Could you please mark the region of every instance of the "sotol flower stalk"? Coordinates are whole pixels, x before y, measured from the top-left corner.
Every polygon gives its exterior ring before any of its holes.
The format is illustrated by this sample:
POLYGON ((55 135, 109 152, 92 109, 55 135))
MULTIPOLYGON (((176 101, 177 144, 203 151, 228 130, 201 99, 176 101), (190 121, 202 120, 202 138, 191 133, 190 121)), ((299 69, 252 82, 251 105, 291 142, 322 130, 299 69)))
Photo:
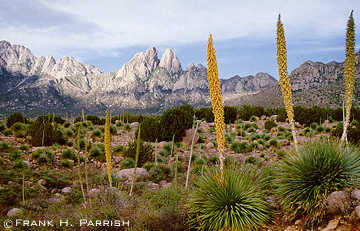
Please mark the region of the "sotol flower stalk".
POLYGON ((225 145, 224 132, 224 110, 221 93, 220 82, 218 76, 218 70, 215 49, 213 46, 213 41, 211 33, 208 40, 207 57, 208 68, 207 72, 210 91, 211 101, 212 105, 212 109, 214 116, 215 127, 216 133, 217 147, 219 155, 220 163, 220 172, 223 173, 223 166, 224 158, 223 154, 225 145))
POLYGON ((291 88, 287 67, 287 55, 286 44, 283 26, 280 19, 280 15, 279 14, 277 25, 277 58, 279 74, 280 82, 285 108, 287 113, 288 119, 290 123, 294 142, 295 150, 298 151, 296 134, 294 116, 294 112, 293 108, 291 88))
POLYGON ((107 110, 106 117, 104 134, 105 148, 105 153, 107 165, 107 171, 109 183, 110 186, 112 186, 111 166, 111 161, 110 144, 110 112, 108 107, 107 110))
POLYGON ((353 94, 354 90, 354 79, 355 59, 354 46, 355 34, 354 27, 353 12, 352 10, 347 24, 346 43, 346 48, 345 71, 345 115, 343 133, 341 138, 341 142, 348 139, 347 138, 347 129, 349 125, 350 119, 350 115, 351 111, 353 94))

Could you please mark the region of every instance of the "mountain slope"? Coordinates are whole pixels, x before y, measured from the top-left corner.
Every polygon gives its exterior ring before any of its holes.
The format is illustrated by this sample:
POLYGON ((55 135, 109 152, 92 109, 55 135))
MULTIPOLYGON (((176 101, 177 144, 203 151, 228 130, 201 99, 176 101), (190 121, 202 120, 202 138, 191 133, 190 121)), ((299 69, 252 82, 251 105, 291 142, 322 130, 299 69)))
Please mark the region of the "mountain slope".
MULTIPOLYGON (((57 61, 52 57, 35 57, 28 48, 17 45, 12 45, 6 41, 0 41, 0 110, 6 113, 18 111, 31 115, 46 112, 77 114, 84 107, 88 113, 104 113, 106 105, 112 105, 112 111, 116 113, 124 110, 136 112, 160 112, 168 108, 186 103, 196 106, 209 106, 210 102, 206 68, 200 64, 196 65, 192 64, 183 70, 180 62, 174 52, 169 49, 165 51, 160 60, 157 49, 153 47, 144 52, 137 53, 129 62, 123 65, 121 69, 111 73, 104 73, 100 69, 90 65, 83 64, 71 57, 66 57, 57 61)), ((254 76, 241 77, 237 76, 225 80, 221 80, 222 90, 225 102, 239 96, 252 95, 274 86, 278 82, 273 77, 265 73, 259 73, 254 76)))

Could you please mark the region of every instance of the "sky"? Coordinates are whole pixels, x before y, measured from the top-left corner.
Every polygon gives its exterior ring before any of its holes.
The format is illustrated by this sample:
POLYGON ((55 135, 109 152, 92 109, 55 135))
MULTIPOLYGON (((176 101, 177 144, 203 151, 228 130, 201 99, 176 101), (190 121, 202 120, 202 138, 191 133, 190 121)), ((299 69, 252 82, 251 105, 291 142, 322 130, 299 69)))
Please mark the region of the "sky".
MULTIPOLYGON (((224 0, 220 1, 210 0, 49 0, 0 0, 0 40, 6 40, 13 44, 20 44, 26 46, 37 56, 53 56, 57 59, 67 56, 73 56, 81 62, 94 65, 107 72, 118 70, 138 52, 144 52, 151 47, 156 47, 159 52, 159 58, 168 47, 176 53, 184 70, 190 63, 206 65, 206 52, 208 35, 212 33, 216 51, 220 78, 229 78, 235 75, 245 76, 265 72, 277 78, 276 47, 276 21, 279 13, 284 26, 287 45, 289 72, 308 60, 326 62, 334 61, 342 62, 345 57, 345 41, 346 25, 350 12, 354 10, 356 41, 360 41, 360 0, 304 0, 300 1, 290 0, 224 0)), ((356 45, 356 53, 360 46, 356 45)))

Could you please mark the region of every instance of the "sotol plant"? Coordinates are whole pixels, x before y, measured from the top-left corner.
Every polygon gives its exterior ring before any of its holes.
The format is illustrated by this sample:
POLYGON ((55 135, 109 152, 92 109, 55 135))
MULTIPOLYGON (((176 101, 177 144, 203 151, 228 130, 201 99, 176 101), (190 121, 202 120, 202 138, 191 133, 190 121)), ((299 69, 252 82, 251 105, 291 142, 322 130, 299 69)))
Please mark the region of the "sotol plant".
POLYGON ((280 81, 285 108, 287 113, 288 119, 290 123, 294 142, 295 148, 298 151, 297 143, 296 132, 295 128, 294 113, 292 98, 291 87, 288 74, 287 65, 287 55, 286 44, 283 26, 280 19, 280 15, 279 14, 277 25, 277 58, 278 66, 280 81))
POLYGON ((220 172, 223 173, 223 166, 224 158, 223 154, 225 145, 224 130, 225 130, 224 119, 224 110, 221 93, 220 82, 218 76, 218 70, 216 56, 215 48, 213 46, 213 41, 211 33, 208 40, 207 56, 208 70, 207 70, 210 93, 212 106, 212 110, 214 115, 215 128, 216 132, 216 138, 218 146, 217 145, 219 155, 220 165, 220 172))
POLYGON ((105 144, 105 153, 107 165, 107 170, 109 183, 110 187, 112 185, 111 170, 111 165, 110 140, 110 112, 108 107, 107 110, 105 124, 104 138, 105 144))
POLYGON ((343 133, 341 139, 342 143, 346 139, 347 135, 347 129, 349 125, 350 119, 350 114, 352 105, 352 101, 354 89, 354 76, 355 66, 354 39, 355 33, 354 28, 353 11, 352 11, 349 18, 347 25, 346 44, 346 48, 345 71, 345 116, 343 133))

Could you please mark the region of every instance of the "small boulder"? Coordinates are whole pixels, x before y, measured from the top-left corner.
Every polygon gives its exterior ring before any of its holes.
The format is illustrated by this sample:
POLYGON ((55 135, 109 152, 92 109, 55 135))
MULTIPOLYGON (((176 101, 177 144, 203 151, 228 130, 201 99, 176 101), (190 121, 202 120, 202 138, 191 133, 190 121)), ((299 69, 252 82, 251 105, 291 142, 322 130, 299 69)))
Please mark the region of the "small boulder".
MULTIPOLYGON (((182 144, 186 146, 188 146, 192 144, 192 140, 194 135, 195 128, 193 131, 193 129, 190 129, 186 130, 186 133, 184 137, 183 136, 182 144)), ((198 142, 199 136, 198 134, 195 134, 194 144, 196 144, 198 142)))
POLYGON ((214 148, 214 144, 210 142, 206 144, 206 149, 210 149, 214 148))
POLYGON ((7 214, 8 217, 16 216, 21 214, 24 212, 20 209, 16 208, 13 208, 9 210, 7 214))
POLYGON ((64 193, 71 193, 72 192, 72 188, 70 187, 66 187, 62 189, 61 192, 64 193))
POLYGON ((138 122, 134 122, 130 124, 132 128, 133 127, 137 127, 138 126, 138 122))
MULTIPOLYGON (((117 172, 116 174, 120 180, 125 181, 131 182, 133 176, 134 170, 134 168, 130 168, 128 169, 124 169, 117 172)), ((136 180, 137 182, 140 178, 141 179, 145 178, 149 176, 149 174, 146 169, 142 168, 137 168, 136 171, 136 180)))
POLYGON ((96 195, 100 193, 100 189, 94 188, 92 189, 90 189, 89 192, 89 196, 91 197, 95 197, 96 195))
POLYGON ((351 201, 349 193, 344 191, 334 191, 336 192, 332 192, 327 198, 327 213, 330 214, 337 214, 341 213, 343 214, 347 212, 351 207, 351 201))
POLYGON ((290 145, 290 141, 287 139, 281 139, 283 140, 279 140, 279 145, 281 146, 285 146, 290 145))
POLYGON ((355 213, 359 219, 360 217, 360 204, 359 206, 355 207, 355 213))
POLYGON ((360 201, 360 190, 358 189, 354 189, 356 190, 353 190, 351 194, 351 198, 356 200, 360 201))
POLYGON ((329 220, 328 226, 327 224, 326 228, 320 230, 323 231, 336 231, 334 230, 338 227, 339 223, 339 220, 338 219, 334 219, 330 221, 329 220))

